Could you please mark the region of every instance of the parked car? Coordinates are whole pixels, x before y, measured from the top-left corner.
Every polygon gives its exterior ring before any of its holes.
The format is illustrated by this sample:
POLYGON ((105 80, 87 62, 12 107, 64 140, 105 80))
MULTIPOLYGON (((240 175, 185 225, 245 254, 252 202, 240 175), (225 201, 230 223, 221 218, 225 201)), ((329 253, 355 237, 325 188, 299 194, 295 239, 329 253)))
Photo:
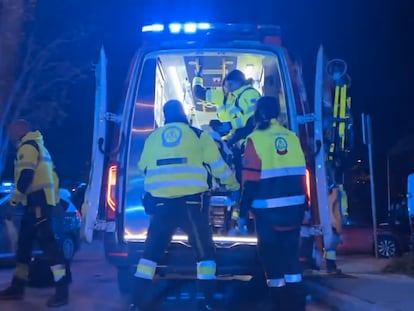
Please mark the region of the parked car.
MULTIPOLYGON (((62 209, 61 217, 54 216, 52 220, 53 228, 57 240, 63 252, 65 259, 69 261, 73 258, 80 245, 80 238, 81 216, 77 209, 70 199, 71 194, 69 190, 62 188, 60 190, 60 202, 58 208, 62 209)), ((2 182, 0 190, 0 264, 8 264, 13 263, 17 244, 17 239, 21 218, 23 214, 23 206, 19 204, 14 209, 14 214, 11 222, 5 219, 5 211, 4 206, 10 198, 13 187, 13 183, 6 183, 2 182)), ((33 254, 33 258, 42 258, 42 252, 39 247, 35 244, 33 254)))
MULTIPOLYGON (((374 243, 373 226, 370 224, 350 223, 343 226, 343 241, 339 246, 337 250, 338 254, 354 254, 359 253, 374 254, 374 243)), ((380 223, 377 228, 377 246, 378 256, 386 258, 402 255, 401 254, 410 250, 410 234, 400 229, 399 226, 388 224, 390 223, 380 223)))

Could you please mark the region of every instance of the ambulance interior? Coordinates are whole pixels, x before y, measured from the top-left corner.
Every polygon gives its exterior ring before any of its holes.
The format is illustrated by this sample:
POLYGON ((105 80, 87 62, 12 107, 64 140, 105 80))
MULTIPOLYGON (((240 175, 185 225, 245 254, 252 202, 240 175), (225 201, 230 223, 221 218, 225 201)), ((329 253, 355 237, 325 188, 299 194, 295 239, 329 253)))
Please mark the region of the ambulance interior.
MULTIPOLYGON (((164 103, 171 99, 179 99, 183 104, 189 120, 193 126, 206 130, 211 130, 208 125, 210 120, 217 119, 214 103, 204 102, 198 99, 193 95, 191 83, 195 75, 196 70, 201 64, 205 87, 221 87, 224 76, 234 69, 242 70, 247 79, 251 79, 253 85, 261 94, 278 97, 281 104, 280 122, 289 127, 285 91, 284 67, 281 70, 281 61, 275 53, 253 50, 249 51, 232 49, 227 51, 223 50, 185 51, 164 51, 150 54, 146 57, 138 80, 140 85, 136 85, 135 105, 132 112, 131 125, 132 130, 129 143, 126 177, 124 233, 125 240, 144 240, 149 220, 149 216, 145 214, 141 200, 143 189, 143 174, 138 169, 138 163, 145 138, 153 129, 163 125, 164 121, 162 110, 164 103)), ((243 239, 254 239, 254 233, 241 236, 237 229, 235 221, 231 219, 231 207, 226 205, 225 198, 216 197, 215 204, 210 206, 210 221, 216 242, 243 239)), ((187 238, 179 229, 173 239, 186 242, 187 238)))

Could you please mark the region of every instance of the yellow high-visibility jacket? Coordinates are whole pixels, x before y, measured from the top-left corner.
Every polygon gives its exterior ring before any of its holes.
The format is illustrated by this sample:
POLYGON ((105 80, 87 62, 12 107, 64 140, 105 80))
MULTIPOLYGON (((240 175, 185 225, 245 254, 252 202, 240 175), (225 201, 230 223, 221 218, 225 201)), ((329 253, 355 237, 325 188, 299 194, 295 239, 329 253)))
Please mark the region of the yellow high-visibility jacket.
POLYGON ((209 189, 208 180, 209 169, 214 177, 219 179, 230 191, 238 190, 240 186, 235 177, 234 173, 222 158, 216 144, 209 134, 198 129, 192 127, 185 123, 177 122, 173 122, 155 130, 146 140, 142 154, 138 164, 140 170, 145 171, 144 190, 155 197, 170 198, 185 196, 204 192, 209 189))

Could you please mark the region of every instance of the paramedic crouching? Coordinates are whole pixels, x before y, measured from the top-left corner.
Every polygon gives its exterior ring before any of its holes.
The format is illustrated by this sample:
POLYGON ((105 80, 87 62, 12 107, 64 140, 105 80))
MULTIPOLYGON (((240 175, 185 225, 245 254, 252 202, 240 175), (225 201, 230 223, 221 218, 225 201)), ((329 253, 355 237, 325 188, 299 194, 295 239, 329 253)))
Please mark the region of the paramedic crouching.
POLYGON ((211 169, 211 174, 237 196, 240 187, 233 173, 222 158, 215 143, 208 133, 190 126, 181 103, 176 100, 169 100, 164 106, 165 125, 155 130, 146 140, 139 164, 139 168, 145 173, 144 188, 146 193, 142 202, 146 210, 151 212, 152 216, 143 253, 134 275, 133 304, 129 310, 152 310, 151 284, 155 274, 156 268, 171 240, 173 234, 178 227, 187 233, 196 252, 197 264, 197 278, 206 298, 200 310, 212 310, 212 298, 214 291, 216 275, 215 248, 209 223, 209 214, 207 197, 208 185, 208 173, 206 165, 211 169))
POLYGON ((239 227, 244 226, 249 208, 254 215, 258 242, 258 250, 266 277, 273 306, 272 311, 305 311, 305 294, 302 281, 302 268, 299 261, 299 246, 300 228, 304 215, 306 194, 305 189, 305 158, 298 138, 295 133, 281 126, 277 120, 280 112, 280 106, 278 98, 266 96, 258 100, 255 114, 256 128, 247 138, 246 146, 242 161, 242 195, 240 205, 240 214, 239 227))

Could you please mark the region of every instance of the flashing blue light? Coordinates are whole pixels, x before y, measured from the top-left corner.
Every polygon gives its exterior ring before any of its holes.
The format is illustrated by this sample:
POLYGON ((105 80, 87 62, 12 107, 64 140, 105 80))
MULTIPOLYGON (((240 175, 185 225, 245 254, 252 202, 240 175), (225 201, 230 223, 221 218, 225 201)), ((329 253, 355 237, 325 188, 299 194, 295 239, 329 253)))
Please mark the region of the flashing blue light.
POLYGON ((142 32, 163 32, 167 26, 168 28, 170 33, 175 34, 181 33, 182 32, 190 34, 194 34, 195 33, 199 30, 208 30, 212 28, 212 26, 210 23, 202 22, 196 23, 192 22, 182 23, 178 23, 174 22, 167 25, 161 24, 156 24, 146 25, 142 27, 142 32))
POLYGON ((169 24, 169 29, 171 33, 179 33, 181 31, 182 25, 178 23, 173 23, 169 24))
POLYGON ((142 32, 160 32, 164 31, 164 25, 162 24, 154 24, 150 25, 147 25, 142 27, 142 32))
POLYGON ((195 33, 197 30, 197 24, 195 23, 188 23, 184 24, 184 32, 187 33, 195 33))
POLYGON ((201 30, 207 30, 211 28, 211 27, 210 23, 198 23, 197 28, 201 30))

